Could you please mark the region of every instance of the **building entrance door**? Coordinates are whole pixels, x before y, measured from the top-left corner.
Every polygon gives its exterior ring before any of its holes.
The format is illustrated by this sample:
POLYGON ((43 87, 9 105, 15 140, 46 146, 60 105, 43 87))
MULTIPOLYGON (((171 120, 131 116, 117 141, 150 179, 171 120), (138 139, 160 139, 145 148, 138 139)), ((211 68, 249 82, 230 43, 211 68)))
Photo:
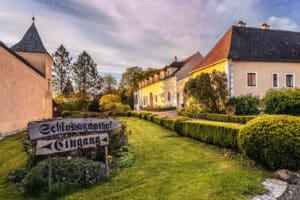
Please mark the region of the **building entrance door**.
POLYGON ((150 102, 150 106, 153 107, 153 95, 151 91, 149 96, 150 102))

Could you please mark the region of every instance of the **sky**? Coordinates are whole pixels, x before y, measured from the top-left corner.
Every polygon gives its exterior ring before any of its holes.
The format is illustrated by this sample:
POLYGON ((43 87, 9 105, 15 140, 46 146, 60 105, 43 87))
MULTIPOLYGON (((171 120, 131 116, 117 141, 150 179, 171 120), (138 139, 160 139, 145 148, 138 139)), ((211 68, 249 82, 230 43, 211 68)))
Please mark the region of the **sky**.
POLYGON ((296 0, 12 0, 0 0, 0 40, 10 47, 19 41, 32 23, 32 17, 33 11, 36 19, 35 23, 44 44, 49 53, 53 54, 59 45, 63 44, 70 53, 75 61, 78 55, 84 50, 88 52, 97 64, 100 73, 112 73, 118 80, 126 68, 133 66, 160 68, 172 62, 176 55, 180 60, 199 51, 202 55, 206 55, 216 42, 229 28, 240 20, 246 22, 249 27, 258 27, 264 22, 270 25, 272 29, 280 29, 294 31, 300 31, 300 1, 296 0))

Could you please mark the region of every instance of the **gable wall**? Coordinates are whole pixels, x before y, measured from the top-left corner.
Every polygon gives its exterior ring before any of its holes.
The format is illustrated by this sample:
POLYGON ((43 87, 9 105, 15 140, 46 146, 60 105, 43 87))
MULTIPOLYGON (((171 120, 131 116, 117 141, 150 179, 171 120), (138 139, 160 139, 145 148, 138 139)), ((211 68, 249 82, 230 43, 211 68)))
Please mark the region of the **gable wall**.
MULTIPOLYGON (((26 128, 29 121, 37 120, 45 118, 52 118, 52 102, 51 93, 48 89, 48 84, 47 79, 43 77, 21 61, 5 49, 0 46, 0 119, 0 134, 6 134, 18 130, 26 128)), ((48 77, 51 69, 51 61, 47 60, 48 77)), ((51 77, 47 78, 51 81, 51 77)))

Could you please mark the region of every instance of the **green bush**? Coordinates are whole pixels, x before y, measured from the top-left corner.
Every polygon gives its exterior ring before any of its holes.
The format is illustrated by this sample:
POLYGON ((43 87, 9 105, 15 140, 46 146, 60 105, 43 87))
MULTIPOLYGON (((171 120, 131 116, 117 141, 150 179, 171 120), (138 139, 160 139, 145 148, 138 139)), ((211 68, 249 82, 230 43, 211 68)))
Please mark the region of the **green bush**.
POLYGON ((154 116, 153 119, 152 119, 155 124, 161 125, 161 120, 164 118, 159 116, 154 116))
POLYGON ((10 175, 7 176, 7 180, 14 183, 19 183, 26 175, 28 170, 26 169, 28 168, 20 168, 16 170, 8 174, 10 175))
POLYGON ((129 117, 133 114, 132 113, 131 111, 126 111, 128 112, 119 112, 114 114, 117 116, 125 116, 129 117))
POLYGON ((161 120, 161 125, 167 129, 172 130, 174 131, 175 129, 175 120, 172 119, 167 117, 163 117, 161 120))
POLYGON ((145 110, 150 111, 154 111, 158 112, 163 111, 167 111, 176 110, 176 107, 163 107, 157 106, 155 107, 146 107, 145 110))
POLYGON ((233 97, 228 100, 228 104, 233 105, 235 106, 236 110, 235 114, 238 115, 255 115, 259 114, 259 111, 257 107, 259 106, 260 101, 258 96, 246 95, 240 95, 242 96, 233 97))
POLYGON ((146 114, 145 117, 145 119, 149 121, 152 121, 153 117, 153 115, 149 113, 150 114, 146 114))
POLYGON ((68 110, 65 110, 61 112, 60 116, 64 117, 71 116, 72 116, 72 112, 68 110))
POLYGON ((131 116, 135 117, 139 117, 139 113, 137 112, 133 112, 132 111, 131 116))
POLYGON ((268 91, 262 101, 262 103, 266 105, 266 109, 265 112, 269 114, 283 114, 300 115, 300 89, 283 89, 279 90, 272 90, 268 91))
MULTIPOLYGON (((103 163, 97 162, 83 158, 75 158, 69 159, 61 157, 53 157, 52 160, 52 185, 63 186, 69 185, 72 186, 80 186, 92 184, 100 181, 104 179, 105 175, 105 166, 103 163)), ((25 194, 34 195, 47 191, 48 187, 48 159, 40 162, 34 167, 29 171, 21 183, 25 194)))
POLYGON ((275 170, 280 168, 291 169, 300 169, 300 119, 295 117, 280 115, 276 116, 268 116, 260 117, 248 123, 244 128, 240 130, 238 137, 238 145, 240 150, 250 158, 269 169, 275 170))
POLYGON ((180 110, 178 112, 179 115, 192 118, 209 120, 214 121, 226 122, 239 123, 244 124, 251 120, 255 118, 257 116, 240 116, 232 115, 216 114, 199 112, 195 113, 189 112, 184 109, 180 110))
POLYGON ((107 94, 109 95, 104 95, 99 101, 100 110, 105 111, 111 111, 115 113, 121 113, 126 112, 131 110, 130 106, 128 105, 122 104, 121 99, 118 95, 112 94, 107 94))
POLYGON ((123 168, 130 167, 132 165, 134 157, 132 153, 130 153, 129 148, 126 146, 121 147, 118 151, 117 154, 117 156, 118 158, 116 162, 116 166, 119 168, 123 168))
POLYGON ((233 149, 237 149, 237 137, 240 127, 235 125, 229 124, 216 124, 211 122, 207 122, 185 121, 180 121, 176 131, 180 135, 188 137, 207 143, 213 144, 217 146, 230 148, 233 149))

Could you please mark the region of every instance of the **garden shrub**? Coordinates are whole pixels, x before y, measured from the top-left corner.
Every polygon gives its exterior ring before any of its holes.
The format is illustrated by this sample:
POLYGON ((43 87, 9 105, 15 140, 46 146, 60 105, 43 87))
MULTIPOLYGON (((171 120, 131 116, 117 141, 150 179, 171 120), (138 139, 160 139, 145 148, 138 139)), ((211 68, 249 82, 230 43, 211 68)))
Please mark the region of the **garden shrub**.
POLYGON ((191 119, 187 117, 181 117, 176 119, 175 118, 174 125, 174 130, 178 135, 182 135, 182 123, 179 122, 182 122, 187 121, 191 119))
POLYGON ((152 121, 153 117, 153 115, 149 113, 145 114, 145 119, 149 121, 152 121))
POLYGON ((161 120, 161 125, 167 129, 172 130, 174 131, 175 129, 175 120, 172 119, 167 117, 163 117, 161 120))
POLYGON ((238 137, 238 143, 239 149, 251 159, 264 166, 269 169, 275 170, 280 168, 291 169, 300 169, 300 120, 299 118, 283 115, 278 115, 276 116, 266 116, 260 117, 248 123, 244 128, 240 130, 238 137))
POLYGON ((64 117, 71 116, 72 116, 72 112, 68 110, 65 110, 61 112, 60 116, 64 117))
POLYGON ((220 147, 225 147, 233 149, 237 149, 237 137, 239 130, 240 126, 236 126, 229 124, 215 124, 211 122, 207 122, 185 121, 181 121, 177 123, 179 123, 179 127, 177 127, 177 133, 180 135, 188 137, 207 143, 213 144, 220 147))
POLYGON ((131 111, 126 111, 128 112, 119 112, 114 114, 117 116, 125 116, 129 117, 133 114, 132 113, 131 111))
POLYGON ((7 180, 14 183, 18 183, 26 176, 28 169, 24 167, 11 172, 7 177, 7 180))
POLYGON ((116 155, 118 158, 116 162, 116 166, 119 168, 123 168, 130 167, 132 165, 134 156, 133 155, 129 150, 128 146, 124 146, 122 147, 118 150, 118 151, 116 155))
POLYGON ((182 116, 194 118, 198 119, 202 119, 214 121, 226 122, 239 123, 244 124, 251 120, 255 118, 257 116, 239 116, 233 115, 217 114, 198 112, 194 113, 186 111, 183 109, 178 111, 178 114, 182 116))
POLYGON ((152 119, 155 124, 161 125, 161 120, 164 118, 160 116, 154 116, 153 119, 152 119))
POLYGON ((128 144, 128 139, 126 131, 126 127, 123 123, 122 125, 115 129, 111 132, 109 134, 109 150, 112 152, 128 144))
POLYGON ((259 106, 260 101, 258 96, 252 96, 251 94, 249 95, 243 95, 235 97, 233 97, 228 100, 228 104, 230 105, 234 105, 236 109, 235 115, 255 115, 259 114, 258 106, 259 106))
MULTIPOLYGON (((102 163, 83 158, 75 158, 69 159, 61 157, 53 157, 52 160, 52 182, 53 186, 67 186, 65 185, 76 186, 89 185, 100 181, 105 178, 105 165, 102 163)), ((47 191, 48 187, 48 159, 40 162, 30 170, 22 181, 21 184, 25 194, 32 195, 36 195, 43 192, 47 191)))
POLYGON ((182 117, 174 119, 167 117, 163 117, 156 115, 152 115, 150 116, 143 113, 146 117, 140 119, 152 120, 152 122, 164 127, 167 129, 174 131, 179 135, 189 137, 207 143, 213 144, 222 147, 227 147, 236 150, 237 148, 237 136, 241 125, 222 123, 218 122, 218 124, 213 122, 209 122, 189 121, 191 119, 186 117, 182 117))
POLYGON ((282 89, 278 90, 269 90, 266 94, 262 101, 263 104, 267 106, 265 112, 269 114, 283 114, 300 115, 300 89, 282 89))
POLYGON ((107 94, 109 95, 104 95, 99 101, 100 110, 105 111, 111 111, 117 113, 121 113, 126 112, 131 110, 130 106, 128 105, 126 105, 121 102, 121 98, 117 95, 113 94, 107 94))
POLYGON ((146 107, 145 110, 150 111, 157 111, 155 112, 167 111, 176 110, 176 107, 169 107, 171 106, 167 107, 159 107, 161 106, 152 107, 148 106, 150 107, 146 107))

